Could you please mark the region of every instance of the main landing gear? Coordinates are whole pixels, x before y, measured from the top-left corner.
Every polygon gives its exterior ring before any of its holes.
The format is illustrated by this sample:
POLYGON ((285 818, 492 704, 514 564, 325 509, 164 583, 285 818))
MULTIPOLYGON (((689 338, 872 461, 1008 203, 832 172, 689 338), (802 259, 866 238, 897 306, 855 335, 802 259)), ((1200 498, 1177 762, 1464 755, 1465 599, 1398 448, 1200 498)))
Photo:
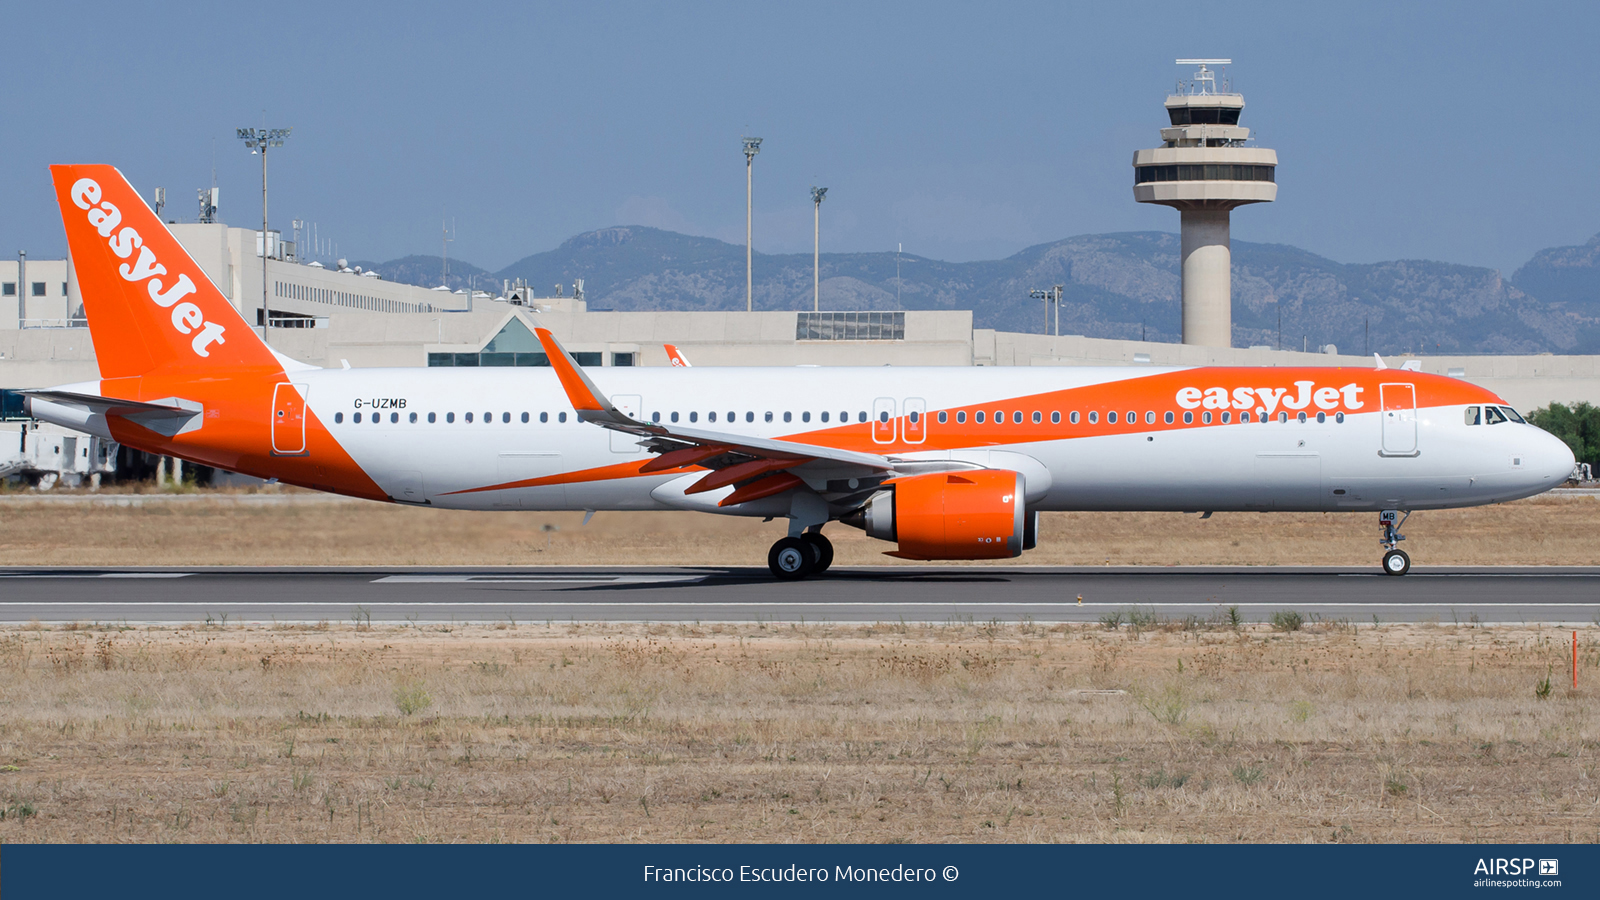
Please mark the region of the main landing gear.
POLYGON ((1380 513, 1380 522, 1384 529, 1384 536, 1380 543, 1387 548, 1382 558, 1382 567, 1385 574, 1396 576, 1405 575, 1409 570, 1411 564, 1409 556, 1396 545, 1407 538, 1398 530, 1409 517, 1409 510, 1402 516, 1399 510, 1385 510, 1380 513))
POLYGON ((810 531, 795 537, 786 537, 777 541, 769 551, 768 562, 772 574, 780 580, 797 580, 813 575, 820 575, 830 567, 834 556, 833 544, 819 531, 810 531))

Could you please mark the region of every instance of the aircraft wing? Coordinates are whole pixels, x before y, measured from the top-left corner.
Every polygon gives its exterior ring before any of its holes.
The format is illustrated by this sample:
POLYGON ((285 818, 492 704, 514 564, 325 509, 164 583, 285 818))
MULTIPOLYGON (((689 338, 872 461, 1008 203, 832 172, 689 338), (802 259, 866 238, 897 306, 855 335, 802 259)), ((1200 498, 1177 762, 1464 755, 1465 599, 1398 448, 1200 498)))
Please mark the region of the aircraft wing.
POLYGON ((766 469, 770 473, 820 459, 860 467, 873 472, 887 472, 896 469, 896 463, 885 456, 803 443, 638 421, 621 412, 594 384, 549 330, 541 327, 534 330, 580 420, 645 438, 641 443, 648 449, 662 455, 644 468, 647 472, 687 465, 700 465, 719 469, 742 465, 750 459, 787 461, 787 465, 766 469))

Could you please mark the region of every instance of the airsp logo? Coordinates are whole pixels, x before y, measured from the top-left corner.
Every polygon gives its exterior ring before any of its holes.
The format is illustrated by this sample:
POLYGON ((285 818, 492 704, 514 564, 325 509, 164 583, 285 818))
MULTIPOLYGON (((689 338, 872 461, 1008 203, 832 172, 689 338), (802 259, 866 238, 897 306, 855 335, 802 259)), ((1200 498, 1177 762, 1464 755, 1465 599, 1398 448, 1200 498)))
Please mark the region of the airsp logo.
MULTIPOLYGON (((1531 858, 1480 858, 1474 870, 1474 875, 1504 875, 1519 876, 1532 873, 1536 861, 1531 858)), ((1540 875, 1548 874, 1553 875, 1558 873, 1558 859, 1543 859, 1538 861, 1540 875), (1547 874, 1546 869, 1547 864, 1549 869, 1547 874)))
POLYGON ((1556 859, 1539 859, 1538 866, 1539 875, 1544 876, 1555 876, 1559 875, 1559 861, 1556 859))

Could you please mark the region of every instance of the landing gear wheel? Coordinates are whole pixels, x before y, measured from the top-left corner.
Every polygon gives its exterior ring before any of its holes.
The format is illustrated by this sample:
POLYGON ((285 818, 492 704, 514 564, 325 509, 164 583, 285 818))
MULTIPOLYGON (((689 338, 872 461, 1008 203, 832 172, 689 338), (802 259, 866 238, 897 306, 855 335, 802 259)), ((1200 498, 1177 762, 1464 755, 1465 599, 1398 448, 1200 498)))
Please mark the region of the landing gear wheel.
POLYGON ((1404 551, 1393 549, 1385 553, 1382 559, 1382 568, 1387 575, 1400 576, 1407 574, 1411 565, 1409 557, 1404 551))
POLYGON ((813 566, 810 574, 819 575, 823 573, 830 567, 834 557, 834 548, 830 541, 821 532, 809 532, 802 535, 801 539, 813 550, 814 556, 813 566))
POLYGON ((812 573, 817 557, 810 544, 798 538, 786 537, 777 541, 770 550, 768 558, 769 568, 774 576, 780 580, 799 580, 812 573))

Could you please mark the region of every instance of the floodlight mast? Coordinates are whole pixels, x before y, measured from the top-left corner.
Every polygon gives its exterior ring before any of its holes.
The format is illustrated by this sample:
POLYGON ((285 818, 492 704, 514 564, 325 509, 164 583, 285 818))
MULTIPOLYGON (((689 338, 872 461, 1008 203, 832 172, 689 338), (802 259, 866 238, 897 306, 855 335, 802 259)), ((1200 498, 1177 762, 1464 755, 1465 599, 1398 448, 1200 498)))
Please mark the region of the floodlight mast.
POLYGON ((747 312, 753 311, 752 238, 751 216, 752 212, 752 179, 753 157, 759 153, 762 138, 743 137, 743 152, 747 161, 747 312))
POLYGON ((263 226, 261 233, 262 284, 263 288, 262 305, 262 334, 264 342, 268 342, 268 329, 270 325, 270 302, 268 290, 267 260, 269 255, 268 234, 268 204, 266 152, 268 148, 281 147, 292 131, 291 128, 269 129, 242 128, 236 129, 236 135, 253 154, 259 153, 262 161, 263 226))
POLYGON ((828 188, 811 187, 811 194, 815 204, 814 224, 814 311, 820 311, 820 206, 827 192, 828 188))
POLYGON ((1058 284, 1047 290, 1037 289, 1031 290, 1029 296, 1034 299, 1040 299, 1045 301, 1045 317, 1044 334, 1050 334, 1050 304, 1055 304, 1055 336, 1059 337, 1059 304, 1064 285, 1058 284))

